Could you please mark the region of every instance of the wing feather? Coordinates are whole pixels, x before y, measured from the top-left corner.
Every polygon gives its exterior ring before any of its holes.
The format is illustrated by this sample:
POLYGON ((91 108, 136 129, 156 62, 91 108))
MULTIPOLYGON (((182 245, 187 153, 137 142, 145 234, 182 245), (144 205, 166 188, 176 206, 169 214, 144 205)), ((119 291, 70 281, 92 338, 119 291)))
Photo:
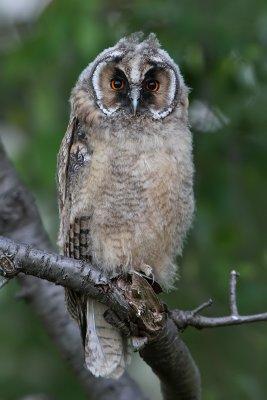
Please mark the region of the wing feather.
MULTIPOLYGON (((77 215, 74 219, 70 220, 70 213, 73 209, 72 199, 73 193, 80 189, 77 186, 77 177, 83 167, 90 168, 90 152, 88 143, 81 124, 76 117, 71 117, 66 133, 62 141, 59 152, 57 165, 58 169, 58 176, 57 174, 60 218, 60 222, 59 245, 63 253, 70 258, 80 259, 91 261, 92 248, 90 230, 91 216, 87 215, 77 215)), ((89 299, 82 295, 68 288, 65 291, 66 305, 71 316, 76 320, 79 325, 84 346, 85 352, 85 361, 88 368, 95 376, 101 376, 117 378, 122 374, 126 366, 129 355, 127 341, 123 338, 118 330, 106 322, 103 315, 106 307, 93 299, 89 299)))

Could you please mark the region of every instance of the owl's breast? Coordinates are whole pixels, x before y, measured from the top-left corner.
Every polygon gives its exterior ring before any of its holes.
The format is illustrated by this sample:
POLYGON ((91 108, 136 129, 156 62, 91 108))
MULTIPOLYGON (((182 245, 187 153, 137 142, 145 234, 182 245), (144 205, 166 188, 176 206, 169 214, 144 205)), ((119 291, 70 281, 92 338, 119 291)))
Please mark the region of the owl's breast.
POLYGON ((170 263, 177 233, 177 225, 187 211, 180 194, 189 182, 183 182, 191 179, 190 174, 186 178, 174 154, 165 150, 160 150, 151 152, 131 151, 124 149, 107 148, 99 146, 93 153, 90 167, 84 173, 77 197, 81 214, 91 214, 92 253, 94 261, 108 270, 138 268, 143 263, 153 266, 155 270, 155 275, 162 264, 170 263))

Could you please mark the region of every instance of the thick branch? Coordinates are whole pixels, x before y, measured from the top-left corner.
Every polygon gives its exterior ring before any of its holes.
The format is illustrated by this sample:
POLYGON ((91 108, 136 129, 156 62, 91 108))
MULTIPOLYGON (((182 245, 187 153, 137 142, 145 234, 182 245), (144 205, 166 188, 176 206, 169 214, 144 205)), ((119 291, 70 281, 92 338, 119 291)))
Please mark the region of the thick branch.
POLYGON ((118 289, 98 270, 91 265, 82 261, 68 258, 54 253, 50 253, 36 249, 28 245, 19 243, 9 239, 0 236, 0 275, 11 278, 21 273, 50 281, 58 285, 64 286, 96 299, 105 304, 119 315, 123 319, 127 319, 132 313, 131 308, 118 289))
POLYGON ((178 328, 180 330, 184 330, 187 326, 192 326, 199 329, 206 328, 211 328, 224 326, 237 325, 254 322, 267 321, 267 313, 263 313, 243 316, 239 314, 237 304, 237 295, 236 290, 237 278, 239 275, 236 271, 232 270, 230 274, 229 287, 229 297, 230 315, 222 317, 206 317, 198 314, 199 312, 208 307, 212 305, 212 299, 206 302, 193 311, 172 310, 169 314, 172 319, 178 328))
POLYGON ((161 382, 162 391, 165 400, 201 400, 201 384, 199 371, 188 349, 177 333, 177 328, 171 319, 168 319, 163 329, 155 336, 154 340, 150 340, 146 346, 142 349, 140 353, 142 357, 146 362, 158 376, 161 382))

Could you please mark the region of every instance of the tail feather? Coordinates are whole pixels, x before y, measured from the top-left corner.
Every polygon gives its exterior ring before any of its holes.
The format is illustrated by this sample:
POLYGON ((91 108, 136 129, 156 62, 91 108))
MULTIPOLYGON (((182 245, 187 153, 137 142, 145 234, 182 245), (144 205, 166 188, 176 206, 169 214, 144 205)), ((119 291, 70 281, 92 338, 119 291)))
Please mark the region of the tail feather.
POLYGON ((92 299, 87 299, 87 330, 85 340, 85 361, 87 367, 93 375, 98 377, 119 378, 123 373, 129 361, 129 348, 127 343, 127 339, 122 336, 119 330, 107 323, 104 318, 103 315, 107 308, 106 306, 92 299))

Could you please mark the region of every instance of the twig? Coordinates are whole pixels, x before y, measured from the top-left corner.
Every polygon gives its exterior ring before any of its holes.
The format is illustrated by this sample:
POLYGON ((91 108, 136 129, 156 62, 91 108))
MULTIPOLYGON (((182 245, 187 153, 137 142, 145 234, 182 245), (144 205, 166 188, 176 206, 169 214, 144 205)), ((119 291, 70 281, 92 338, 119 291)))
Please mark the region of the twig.
POLYGON ((209 300, 205 302, 200 305, 195 309, 191 311, 193 316, 197 315, 201 311, 208 307, 209 307, 213 304, 213 300, 211 299, 209 299, 209 300))
POLYGON ((230 315, 222 317, 206 317, 198 314, 199 312, 208 307, 213 303, 211 299, 198 307, 195 310, 191 311, 174 310, 169 312, 170 317, 171 317, 179 330, 185 330, 188 326, 192 326, 198 329, 209 328, 233 325, 238 325, 247 323, 263 321, 267 321, 267 313, 263 313, 243 316, 239 314, 237 306, 237 297, 236 290, 237 278, 239 275, 236 271, 232 270, 230 274, 229 291, 229 295, 230 315))
POLYGON ((229 298, 230 302, 230 306, 231 316, 234 317, 239 315, 238 313, 237 302, 236 297, 237 299, 236 293, 237 277, 240 275, 234 270, 232 270, 230 274, 229 287, 230 294, 229 298))

